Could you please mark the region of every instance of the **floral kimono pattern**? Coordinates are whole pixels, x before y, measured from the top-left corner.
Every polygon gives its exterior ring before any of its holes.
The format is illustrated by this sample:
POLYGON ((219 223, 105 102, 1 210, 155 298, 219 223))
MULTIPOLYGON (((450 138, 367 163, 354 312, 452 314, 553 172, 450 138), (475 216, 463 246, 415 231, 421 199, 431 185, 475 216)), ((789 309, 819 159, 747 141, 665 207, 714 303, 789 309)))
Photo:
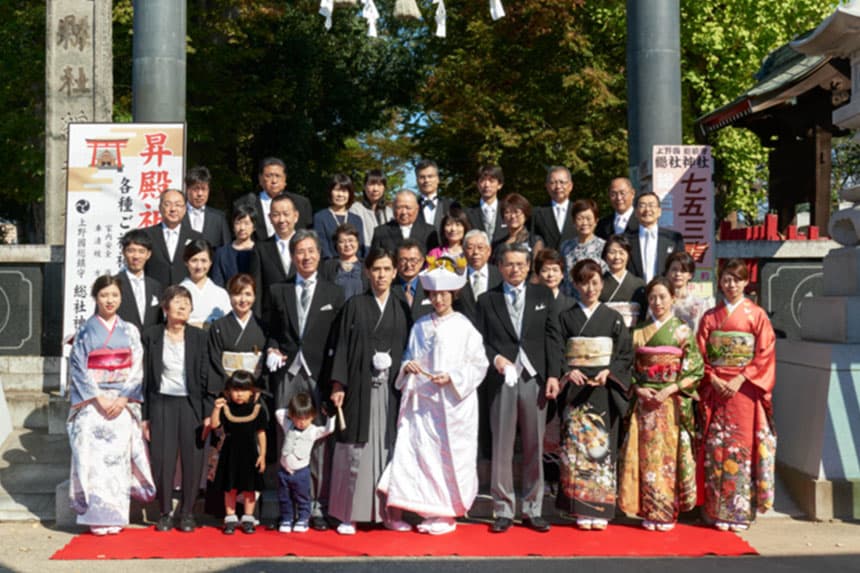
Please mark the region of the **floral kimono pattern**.
POLYGON ((672 317, 659 327, 652 322, 634 330, 633 342, 636 353, 633 375, 636 384, 659 390, 667 386, 686 379, 696 380, 695 384, 672 396, 655 408, 647 409, 634 397, 628 421, 628 431, 622 446, 619 476, 619 506, 625 513, 660 523, 671 523, 677 521, 679 511, 690 511, 696 504, 695 464, 693 450, 693 439, 695 435, 694 401, 697 397, 696 388, 703 374, 703 360, 689 327, 680 319, 672 317))
POLYGON ((94 316, 87 321, 76 334, 70 358, 71 406, 67 427, 72 453, 70 475, 70 506, 78 514, 77 523, 94 526, 123 526, 128 523, 130 496, 147 503, 155 497, 155 488, 151 474, 148 453, 142 436, 140 403, 142 399, 143 352, 137 328, 117 318, 111 330, 98 317, 94 316), (95 351, 130 351, 131 364, 116 368, 93 368, 89 360, 95 351), (107 419, 92 401, 99 396, 114 398, 121 396, 129 400, 125 409, 115 418, 107 419))
POLYGON ((772 392, 775 381, 775 337, 769 319, 762 309, 748 300, 742 300, 730 314, 726 304, 720 304, 703 316, 697 337, 698 346, 705 355, 705 377, 702 385, 700 406, 702 422, 698 460, 699 502, 703 503, 706 516, 715 521, 744 524, 753 522, 757 512, 764 512, 773 507, 775 471, 776 436, 772 420, 772 392), (727 399, 722 398, 709 383, 711 375, 727 381, 743 374, 744 382, 735 395, 727 399))

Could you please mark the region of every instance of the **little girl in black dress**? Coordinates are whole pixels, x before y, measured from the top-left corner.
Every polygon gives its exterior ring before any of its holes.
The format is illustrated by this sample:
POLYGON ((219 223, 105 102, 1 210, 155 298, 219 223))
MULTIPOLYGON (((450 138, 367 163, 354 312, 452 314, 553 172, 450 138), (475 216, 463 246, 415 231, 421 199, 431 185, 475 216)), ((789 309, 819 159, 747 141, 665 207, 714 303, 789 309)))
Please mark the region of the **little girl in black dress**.
POLYGON ((226 437, 221 449, 216 474, 212 486, 218 491, 223 491, 226 513, 223 530, 224 534, 233 534, 239 523, 236 514, 236 499, 239 492, 244 494, 244 514, 241 519, 241 528, 244 533, 254 533, 256 524, 254 513, 257 491, 264 488, 263 475, 265 469, 267 412, 252 374, 243 370, 237 370, 227 380, 224 392, 226 396, 216 399, 211 419, 213 429, 223 426, 226 437))

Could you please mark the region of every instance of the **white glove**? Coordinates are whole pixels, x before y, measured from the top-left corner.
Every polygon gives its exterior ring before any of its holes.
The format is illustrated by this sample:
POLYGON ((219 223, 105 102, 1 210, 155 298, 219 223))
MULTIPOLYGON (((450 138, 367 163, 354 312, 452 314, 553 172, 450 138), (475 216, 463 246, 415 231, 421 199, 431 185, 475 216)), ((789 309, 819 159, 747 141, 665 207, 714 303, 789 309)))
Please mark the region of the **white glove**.
POLYGON ((280 354, 274 352, 270 352, 267 357, 266 362, 267 367, 270 372, 274 372, 284 366, 287 360, 280 354))
POLYGON ((512 364, 508 364, 504 369, 504 382, 506 386, 511 387, 515 387, 518 381, 519 376, 517 372, 516 367, 512 364))

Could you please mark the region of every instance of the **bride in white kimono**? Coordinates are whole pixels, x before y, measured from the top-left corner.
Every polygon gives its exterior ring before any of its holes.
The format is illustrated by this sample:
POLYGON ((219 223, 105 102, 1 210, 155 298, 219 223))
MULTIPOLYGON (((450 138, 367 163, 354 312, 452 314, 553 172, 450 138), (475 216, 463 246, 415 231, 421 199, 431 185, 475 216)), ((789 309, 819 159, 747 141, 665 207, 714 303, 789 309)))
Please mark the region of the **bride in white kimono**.
POLYGON ((135 326, 122 320, 117 314, 121 299, 119 279, 106 275, 98 278, 92 288, 92 295, 96 302, 96 313, 83 324, 75 336, 70 358, 71 405, 67 426, 72 453, 70 479, 70 503, 79 524, 88 525, 95 535, 116 534, 129 522, 130 496, 146 503, 154 498, 155 492, 147 450, 142 437, 140 404, 142 400, 143 354, 139 333, 135 326))
POLYGON ((436 535, 452 532, 456 527, 455 517, 464 515, 470 508, 477 494, 478 401, 477 390, 484 378, 488 365, 481 335, 466 317, 452 309, 454 294, 465 284, 465 276, 449 270, 443 266, 422 273, 419 278, 436 312, 418 319, 412 329, 402 367, 394 386, 402 392, 393 458, 380 479, 379 489, 387 495, 387 506, 412 511, 426 518, 418 526, 419 531, 436 535))

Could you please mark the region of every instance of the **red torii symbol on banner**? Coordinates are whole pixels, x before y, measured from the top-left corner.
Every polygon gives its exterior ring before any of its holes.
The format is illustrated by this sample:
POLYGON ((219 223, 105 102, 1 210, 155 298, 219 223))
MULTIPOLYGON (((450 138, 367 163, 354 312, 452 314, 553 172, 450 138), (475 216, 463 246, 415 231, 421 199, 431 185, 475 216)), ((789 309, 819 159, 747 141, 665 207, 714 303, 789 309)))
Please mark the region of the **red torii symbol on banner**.
POLYGON ((123 168, 121 154, 121 149, 127 146, 128 139, 118 139, 114 140, 104 139, 86 139, 87 146, 93 149, 90 167, 95 167, 101 169, 115 169, 121 172, 123 168), (115 155, 115 164, 101 161, 100 151, 110 153, 112 150, 115 155))

